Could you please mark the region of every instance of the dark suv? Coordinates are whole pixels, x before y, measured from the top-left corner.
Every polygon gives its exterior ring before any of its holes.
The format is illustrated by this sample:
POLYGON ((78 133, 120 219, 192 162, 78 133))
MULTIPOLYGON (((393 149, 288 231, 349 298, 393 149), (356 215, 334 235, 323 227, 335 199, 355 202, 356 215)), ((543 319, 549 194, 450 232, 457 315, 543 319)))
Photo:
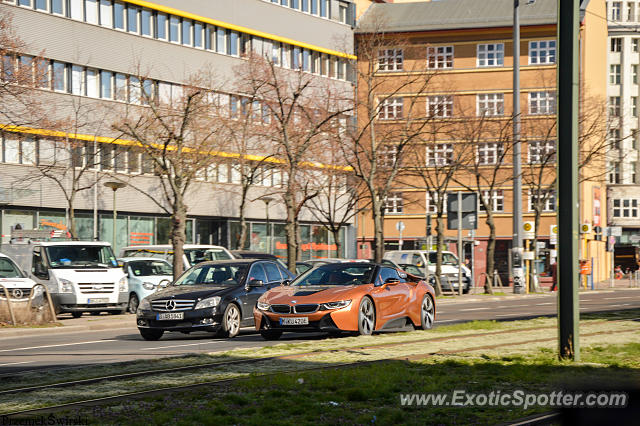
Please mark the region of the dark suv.
POLYGON ((172 284, 154 293, 141 301, 137 313, 137 325, 142 337, 147 340, 159 340, 165 331, 176 331, 186 333, 193 331, 211 331, 225 337, 235 337, 242 326, 254 326, 253 309, 259 297, 270 288, 288 283, 295 277, 275 261, 256 259, 231 260, 203 262, 187 270, 172 284))

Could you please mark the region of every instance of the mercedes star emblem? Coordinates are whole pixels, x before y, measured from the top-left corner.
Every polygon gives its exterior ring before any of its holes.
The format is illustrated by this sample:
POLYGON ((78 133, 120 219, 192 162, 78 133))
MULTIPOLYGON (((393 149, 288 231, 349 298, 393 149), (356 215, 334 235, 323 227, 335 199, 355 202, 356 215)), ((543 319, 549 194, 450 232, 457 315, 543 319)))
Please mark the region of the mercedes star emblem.
POLYGON ((166 309, 169 310, 173 310, 175 309, 176 305, 174 300, 168 300, 166 303, 166 309))
POLYGON ((18 298, 16 299, 22 298, 24 294, 22 290, 20 289, 14 289, 12 293, 13 293, 14 298, 18 298))

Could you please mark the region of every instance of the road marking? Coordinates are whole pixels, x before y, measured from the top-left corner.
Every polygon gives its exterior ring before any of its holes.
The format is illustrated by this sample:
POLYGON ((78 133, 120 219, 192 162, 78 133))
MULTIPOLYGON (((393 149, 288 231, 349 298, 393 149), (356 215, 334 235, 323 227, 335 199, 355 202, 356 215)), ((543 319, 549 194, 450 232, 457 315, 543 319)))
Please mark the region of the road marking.
POLYGON ((521 315, 518 313, 514 313, 510 314, 500 314, 494 315, 497 317, 509 317, 507 316, 521 315))
POLYGON ((437 320, 434 322, 438 323, 451 322, 458 321, 460 320, 452 319, 450 320, 437 320))
POLYGON ((459 311, 472 311, 485 310, 492 309, 488 307, 483 307, 481 308, 474 308, 462 309, 459 311))
POLYGON ((528 304, 524 304, 522 305, 506 305, 498 307, 500 308, 505 308, 522 307, 530 307, 532 306, 528 304))
POLYGON ((35 349, 39 349, 59 347, 90 344, 101 343, 113 342, 118 341, 115 339, 109 339, 105 340, 102 340, 82 342, 71 343, 51 345, 38 346, 18 348, 10 349, 0 350, 0 352, 8 352, 21 351, 35 349))
POLYGON ((139 350, 159 350, 171 348, 182 347, 192 346, 208 344, 215 343, 219 343, 219 341, 213 341, 205 342, 201 342, 189 344, 175 345, 160 347, 146 348, 142 348, 139 350))
POLYGON ((22 364, 32 363, 36 361, 25 361, 23 362, 16 362, 0 364, 0 367, 5 366, 15 365, 22 364))
POLYGON ((624 296, 622 297, 615 297, 603 298, 603 300, 609 300, 626 299, 634 299, 637 297, 631 296, 624 296))
POLYGON ((548 305, 553 305, 556 303, 552 302, 547 302, 543 303, 540 303, 536 304, 537 306, 548 305))

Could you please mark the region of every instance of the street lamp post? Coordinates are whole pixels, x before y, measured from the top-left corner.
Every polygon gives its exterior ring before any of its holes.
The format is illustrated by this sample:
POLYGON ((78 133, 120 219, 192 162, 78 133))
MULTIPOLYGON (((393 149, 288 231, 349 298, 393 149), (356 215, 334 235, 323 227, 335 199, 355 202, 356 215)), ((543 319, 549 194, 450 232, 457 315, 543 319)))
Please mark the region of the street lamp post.
POLYGON ((266 197, 259 198, 265 203, 266 217, 267 237, 266 235, 267 243, 267 251, 268 253, 272 253, 271 246, 271 232, 270 228, 269 211, 269 205, 273 200, 273 198, 264 196, 266 197))
POLYGON ((105 186, 113 190, 113 244, 114 251, 116 246, 117 241, 116 236, 117 227, 116 226, 117 215, 116 202, 116 192, 117 190, 126 186, 126 184, 122 182, 113 181, 109 181, 104 183, 104 187, 105 186))

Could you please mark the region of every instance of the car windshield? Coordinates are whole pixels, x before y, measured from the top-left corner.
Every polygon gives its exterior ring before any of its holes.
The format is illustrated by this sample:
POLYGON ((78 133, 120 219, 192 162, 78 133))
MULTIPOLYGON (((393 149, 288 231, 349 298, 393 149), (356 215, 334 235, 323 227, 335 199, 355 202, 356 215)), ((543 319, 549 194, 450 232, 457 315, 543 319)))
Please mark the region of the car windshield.
POLYGON ((231 264, 209 264, 193 267, 185 272, 174 284, 175 286, 188 285, 217 285, 234 286, 244 282, 247 272, 249 264, 239 263, 231 264))
POLYGON ((422 277, 424 276, 424 273, 417 266, 410 264, 400 264, 399 266, 406 272, 410 274, 422 277))
MULTIPOLYGON (((442 263, 446 265, 457 265, 458 263, 458 259, 453 254, 449 253, 442 253, 442 263)), ((434 252, 430 252, 429 255, 429 262, 432 264, 436 264, 437 260, 436 255, 438 254, 434 252)))
POLYGON ((206 261, 221 260, 227 260, 231 258, 227 252, 221 249, 214 249, 210 248, 208 249, 201 248, 197 249, 185 249, 184 252, 188 259, 190 264, 194 265, 198 263, 206 261))
POLYGON ((129 262, 129 266, 134 276, 154 276, 171 275, 173 274, 171 265, 165 261, 155 260, 137 260, 129 262))
POLYGON ((14 262, 7 258, 0 258, 0 278, 24 278, 24 274, 17 266, 14 262))
POLYGON ((119 266, 110 246, 92 245, 73 245, 65 246, 61 245, 59 246, 49 246, 45 248, 50 264, 52 268, 85 268, 99 267, 114 268, 119 266))
POLYGON ((376 265, 359 263, 357 264, 334 263, 319 266, 306 272, 295 280, 292 284, 294 286, 331 285, 359 285, 373 282, 373 272, 376 265))

